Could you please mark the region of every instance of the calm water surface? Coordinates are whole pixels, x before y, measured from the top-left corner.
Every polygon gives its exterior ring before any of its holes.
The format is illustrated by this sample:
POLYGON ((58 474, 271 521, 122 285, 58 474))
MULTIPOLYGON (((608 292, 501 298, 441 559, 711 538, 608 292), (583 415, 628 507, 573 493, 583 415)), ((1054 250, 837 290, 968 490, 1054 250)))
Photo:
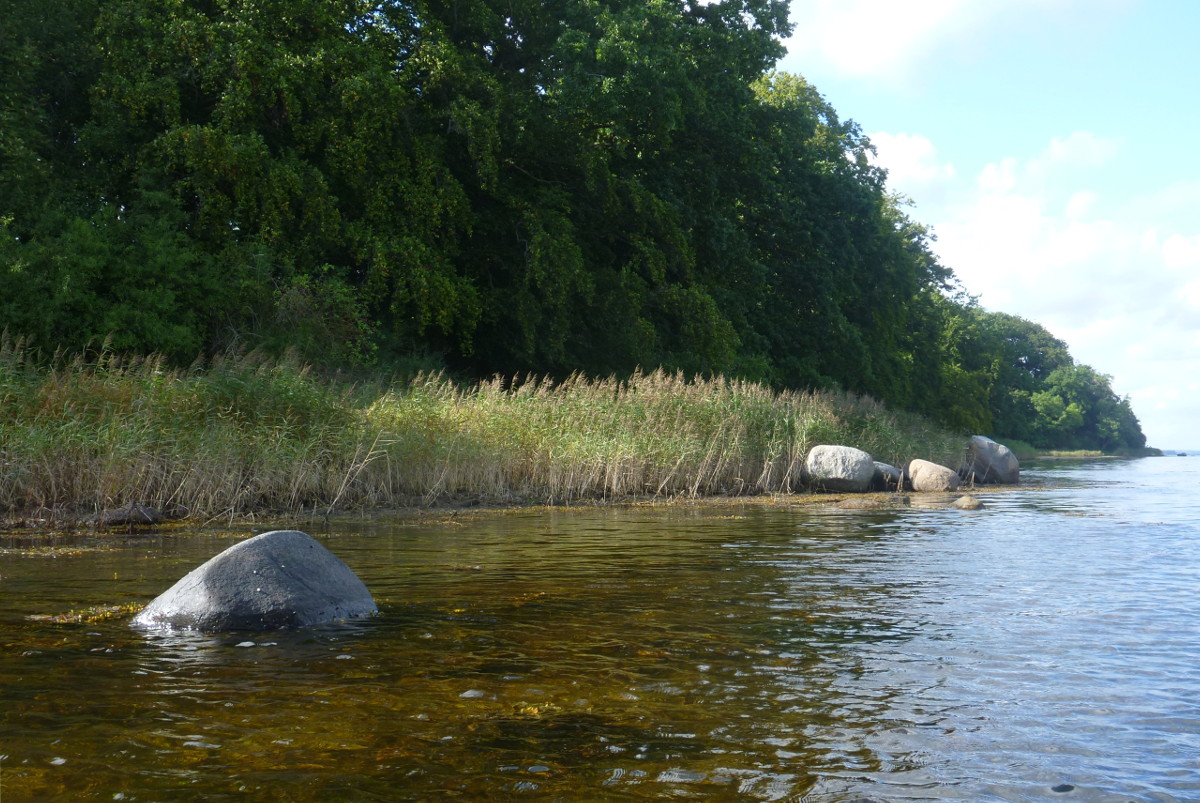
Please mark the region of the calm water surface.
POLYGON ((195 565, 233 543, 236 534, 209 533, 108 539, 0 537, 0 800, 629 800, 808 800, 1200 801, 1200 458, 1163 458, 1047 464, 1027 470, 1024 489, 981 493, 988 507, 978 513, 923 506, 886 512, 761 506, 526 512, 440 525, 338 524, 322 538, 374 591, 382 614, 353 626, 277 634, 147 635, 130 629, 127 618, 68 625, 45 618, 96 606, 145 603, 195 565))

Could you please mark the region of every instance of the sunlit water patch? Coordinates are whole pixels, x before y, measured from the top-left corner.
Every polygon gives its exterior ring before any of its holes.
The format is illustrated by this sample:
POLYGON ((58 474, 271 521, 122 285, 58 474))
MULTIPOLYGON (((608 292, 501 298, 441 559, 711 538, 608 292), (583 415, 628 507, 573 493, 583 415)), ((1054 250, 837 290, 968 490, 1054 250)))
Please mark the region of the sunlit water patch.
POLYGON ((0 800, 437 800, 992 800, 1183 801, 1200 799, 1200 658, 1198 460, 1160 459, 1048 464, 1028 471, 1025 489, 981 493, 987 508, 974 512, 920 506, 883 511, 747 506, 520 513, 434 526, 337 525, 322 537, 372 588, 382 612, 371 620, 304 631, 208 635, 137 632, 124 616, 63 617, 64 612, 113 611, 148 600, 192 567, 234 542, 228 533, 93 539, 7 539, 1 546, 0 800))

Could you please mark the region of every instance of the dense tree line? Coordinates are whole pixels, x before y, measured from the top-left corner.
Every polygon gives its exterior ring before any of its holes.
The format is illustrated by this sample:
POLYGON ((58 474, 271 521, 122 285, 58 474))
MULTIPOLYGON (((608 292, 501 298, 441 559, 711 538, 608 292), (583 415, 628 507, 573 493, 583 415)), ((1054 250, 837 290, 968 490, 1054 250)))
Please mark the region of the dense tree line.
POLYGON ((889 193, 866 138, 801 77, 772 71, 789 28, 785 0, 192 0, 4 0, 0 45, 0 226, 0 325, 50 353, 108 339, 116 350, 163 352, 176 362, 227 349, 295 347, 308 359, 332 365, 444 365, 460 373, 621 374, 639 366, 750 378, 782 387, 842 387, 929 415, 953 427, 1053 445, 1112 449, 1144 445, 1137 419, 1100 374, 1073 362, 1063 345, 1035 324, 982 310, 953 291, 954 277, 930 251, 930 236, 889 193))

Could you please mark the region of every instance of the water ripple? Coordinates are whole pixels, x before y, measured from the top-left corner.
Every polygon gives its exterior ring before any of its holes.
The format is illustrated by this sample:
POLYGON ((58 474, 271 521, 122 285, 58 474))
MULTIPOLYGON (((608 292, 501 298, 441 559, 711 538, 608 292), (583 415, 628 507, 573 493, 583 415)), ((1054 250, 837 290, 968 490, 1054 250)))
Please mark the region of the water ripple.
POLYGON ((243 799, 807 800, 1183 801, 1200 799, 1200 547, 1199 461, 1162 459, 1034 466, 1023 489, 980 492, 988 507, 977 514, 921 506, 880 512, 768 507, 527 512, 448 527, 348 526, 328 543, 366 580, 380 602, 381 616, 354 625, 288 633, 211 636, 137 633, 118 620, 80 627, 28 620, 24 615, 113 602, 113 594, 146 599, 203 558, 229 545, 227 536, 200 536, 58 557, 52 579, 31 561, 0 554, 6 590, 29 607, 6 621, 0 675, 3 788, 14 799, 89 800, 178 798, 180 789, 243 799), (117 586, 98 578, 140 577, 117 586))

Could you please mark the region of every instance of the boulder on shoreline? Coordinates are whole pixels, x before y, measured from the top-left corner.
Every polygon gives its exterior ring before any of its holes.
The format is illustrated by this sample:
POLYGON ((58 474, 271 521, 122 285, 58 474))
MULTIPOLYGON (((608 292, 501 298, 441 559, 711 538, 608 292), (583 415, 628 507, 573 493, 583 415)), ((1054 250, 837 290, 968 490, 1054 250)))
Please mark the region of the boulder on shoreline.
POLYGON ((863 492, 868 491, 875 475, 875 463, 869 453, 852 447, 831 445, 819 445, 811 448, 806 457, 804 465, 804 478, 812 485, 823 490, 839 492, 863 492))
POLYGON ((957 490, 960 483, 958 473, 951 469, 928 461, 916 459, 909 462, 906 472, 907 482, 914 492, 944 492, 957 490))
POLYGON ((1014 453, 1007 447, 983 436, 976 435, 970 438, 966 456, 959 473, 966 480, 981 484, 995 483, 1000 484, 1018 484, 1020 476, 1019 463, 1014 453))
POLYGON ((105 510, 98 514, 95 521, 96 525, 100 527, 111 527, 141 525, 153 525, 161 523, 163 519, 162 513, 155 508, 135 503, 131 503, 119 508, 105 510))
POLYGON ((346 564, 305 532, 284 530, 265 533, 235 544, 184 576, 133 619, 134 626, 161 629, 191 629, 209 632, 232 630, 265 630, 289 627, 303 627, 377 613, 377 607, 368 589, 346 564))
POLYGON ((875 462, 874 475, 872 481, 872 489, 880 491, 895 491, 901 489, 903 481, 903 472, 897 467, 881 462, 875 462))

